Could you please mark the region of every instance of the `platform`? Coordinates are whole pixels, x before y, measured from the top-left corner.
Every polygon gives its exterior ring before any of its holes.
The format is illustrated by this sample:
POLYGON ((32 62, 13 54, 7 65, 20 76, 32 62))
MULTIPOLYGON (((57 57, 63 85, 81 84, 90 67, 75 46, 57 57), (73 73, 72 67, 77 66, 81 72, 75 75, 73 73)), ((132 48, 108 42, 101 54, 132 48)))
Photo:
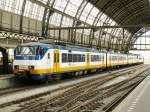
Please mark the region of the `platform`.
POLYGON ((111 112, 150 112, 150 74, 143 82, 142 81, 138 87, 136 87, 124 100, 111 112))
POLYGON ((5 75, 0 75, 0 89, 2 89, 12 87, 16 85, 17 85, 17 84, 13 75, 14 74, 9 74, 5 75))
POLYGON ((0 80, 13 78, 15 76, 12 74, 3 74, 5 75, 0 75, 0 80))

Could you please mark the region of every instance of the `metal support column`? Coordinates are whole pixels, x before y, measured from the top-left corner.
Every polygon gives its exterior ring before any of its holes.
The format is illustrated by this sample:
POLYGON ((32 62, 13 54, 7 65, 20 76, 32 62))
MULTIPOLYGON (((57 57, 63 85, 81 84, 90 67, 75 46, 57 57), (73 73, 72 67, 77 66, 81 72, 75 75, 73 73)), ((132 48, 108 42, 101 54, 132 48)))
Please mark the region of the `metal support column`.
MULTIPOLYGON (((46 38, 47 38, 48 35, 49 23, 50 16, 55 12, 49 8, 45 7, 45 8, 42 21, 42 36, 46 38)), ((48 0, 47 2, 47 6, 49 6, 51 0, 48 0)), ((51 7, 53 7, 55 0, 53 0, 51 7)))
POLYGON ((21 12, 20 19, 20 33, 22 33, 23 29, 23 17, 25 9, 26 3, 27 0, 24 0, 23 3, 21 12))

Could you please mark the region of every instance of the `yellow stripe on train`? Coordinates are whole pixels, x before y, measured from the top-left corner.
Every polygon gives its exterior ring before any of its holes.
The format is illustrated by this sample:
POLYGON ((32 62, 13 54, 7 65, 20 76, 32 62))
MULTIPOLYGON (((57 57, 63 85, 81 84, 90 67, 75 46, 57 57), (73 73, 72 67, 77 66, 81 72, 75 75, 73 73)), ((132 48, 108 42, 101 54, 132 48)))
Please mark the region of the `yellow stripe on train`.
POLYGON ((48 69, 43 69, 31 70, 30 73, 33 74, 44 74, 56 72, 63 72, 67 71, 80 70, 86 69, 99 68, 106 67, 106 65, 104 64, 99 64, 97 65, 82 66, 78 66, 72 67, 67 67, 59 68, 57 71, 52 68, 48 69))

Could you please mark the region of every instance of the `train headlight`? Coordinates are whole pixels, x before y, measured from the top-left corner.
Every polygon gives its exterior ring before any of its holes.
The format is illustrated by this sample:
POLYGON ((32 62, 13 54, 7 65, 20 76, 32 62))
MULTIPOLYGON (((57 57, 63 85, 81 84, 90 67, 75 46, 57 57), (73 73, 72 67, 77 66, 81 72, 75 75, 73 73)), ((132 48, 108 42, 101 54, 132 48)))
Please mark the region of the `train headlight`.
POLYGON ((34 70, 34 66, 28 66, 29 71, 30 70, 34 70))
POLYGON ((15 65, 14 67, 15 69, 19 69, 19 65, 15 65))

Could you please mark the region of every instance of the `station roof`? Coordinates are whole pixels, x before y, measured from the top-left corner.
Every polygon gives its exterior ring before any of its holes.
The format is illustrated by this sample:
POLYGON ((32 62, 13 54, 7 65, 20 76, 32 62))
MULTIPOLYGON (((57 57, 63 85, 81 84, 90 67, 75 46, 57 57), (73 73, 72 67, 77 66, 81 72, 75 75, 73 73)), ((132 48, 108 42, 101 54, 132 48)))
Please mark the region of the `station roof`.
MULTIPOLYGON (((150 24, 150 1, 148 0, 87 0, 94 5, 104 13, 108 15, 111 18, 117 22, 117 23, 121 25, 119 26, 123 25, 127 25, 150 24)), ((129 32, 135 33, 140 29, 138 28, 133 28, 128 30, 131 31, 129 32)))
MULTIPOLYGON (((128 28, 122 29, 121 26, 126 25, 149 24, 150 20, 150 9, 149 0, 0 0, 0 11, 4 12, 8 12, 12 14, 19 15, 18 23, 14 25, 14 21, 11 17, 10 27, 7 23, 0 22, 1 31, 5 30, 11 32, 16 32, 20 34, 33 35, 38 36, 44 38, 52 38, 60 40, 72 42, 91 46, 95 46, 99 48, 102 48, 110 50, 128 51, 132 45, 135 41, 134 34, 142 29, 138 27, 132 28, 128 28), (120 26, 120 28, 105 28, 94 31, 90 29, 71 30, 71 34, 69 28, 67 32, 70 35, 62 34, 62 32, 54 32, 49 30, 50 27, 87 27, 91 26, 120 26), (34 27, 29 27, 33 25, 28 22, 24 20, 31 19, 37 23, 33 23, 34 27), (67 39, 64 39, 63 35, 67 36, 67 39), (59 33, 59 36, 55 34, 53 33, 59 33), (36 24, 40 24, 39 26, 36 24)), ((1 13, 0 17, 4 17, 1 13)), ((67 30, 63 31, 64 32, 67 30)))

